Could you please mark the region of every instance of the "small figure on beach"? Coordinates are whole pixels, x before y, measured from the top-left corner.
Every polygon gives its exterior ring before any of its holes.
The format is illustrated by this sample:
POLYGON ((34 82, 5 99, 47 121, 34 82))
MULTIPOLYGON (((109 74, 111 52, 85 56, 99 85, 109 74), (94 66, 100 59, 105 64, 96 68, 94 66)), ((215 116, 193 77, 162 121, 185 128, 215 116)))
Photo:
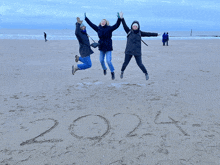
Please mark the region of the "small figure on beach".
POLYGON ((99 42, 100 59, 101 67, 102 65, 104 75, 108 74, 107 73, 107 67, 106 67, 104 59, 106 55, 106 60, 108 65, 111 72, 111 77, 113 81, 115 78, 114 67, 111 61, 112 59, 112 53, 113 49, 112 42, 112 35, 113 31, 117 29, 120 26, 121 20, 119 17, 119 13, 117 16, 118 16, 117 22, 112 26, 109 25, 109 21, 105 20, 107 19, 102 19, 99 25, 98 26, 92 23, 88 18, 85 12, 85 20, 89 25, 91 28, 97 32, 99 39, 98 44, 99 42))
POLYGON ((162 38, 163 46, 165 46, 165 43, 167 47, 168 45, 169 38, 168 31, 166 34, 164 31, 164 35, 163 33, 162 38))
POLYGON ((46 43, 47 41, 46 37, 47 39, 47 35, 44 31, 44 38, 46 43))
POLYGON ((75 57, 75 61, 77 62, 80 61, 84 64, 79 64, 75 66, 73 64, 72 69, 72 74, 74 75, 77 70, 84 70, 90 68, 91 68, 92 64, 91 60, 90 55, 94 53, 91 48, 90 45, 89 39, 86 31, 86 27, 82 22, 84 21, 79 19, 81 18, 77 17, 76 27, 75 32, 75 34, 79 43, 79 50, 80 56, 76 55, 75 57))
POLYGON ((147 71, 145 67, 142 62, 141 42, 141 37, 154 37, 158 36, 158 33, 156 33, 144 32, 140 30, 140 25, 138 21, 134 21, 131 25, 131 29, 128 27, 123 17, 123 13, 121 11, 120 16, 121 20, 122 18, 122 23, 125 31, 127 34, 127 42, 125 52, 125 57, 123 65, 122 65, 120 78, 122 79, 123 77, 124 72, 132 57, 134 56, 137 64, 141 70, 142 70, 145 75, 147 81, 149 78, 149 76, 147 71))

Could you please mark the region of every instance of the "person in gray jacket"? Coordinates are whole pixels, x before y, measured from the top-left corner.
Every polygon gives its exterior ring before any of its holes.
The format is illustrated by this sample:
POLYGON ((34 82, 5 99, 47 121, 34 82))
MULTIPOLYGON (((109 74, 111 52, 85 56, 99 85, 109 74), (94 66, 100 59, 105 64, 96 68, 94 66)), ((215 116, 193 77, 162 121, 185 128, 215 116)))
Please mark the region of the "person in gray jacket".
POLYGON ((73 76, 74 74, 77 70, 84 70, 89 68, 93 65, 92 64, 91 60, 90 55, 94 53, 93 52, 91 49, 89 39, 86 30, 86 26, 81 22, 83 22, 78 16, 77 19, 76 25, 75 34, 79 43, 79 48, 80 58, 77 54, 75 57, 75 61, 77 62, 80 61, 84 64, 78 64, 78 65, 74 67, 74 64, 72 67, 72 72, 73 76))
POLYGON ((134 56, 137 64, 146 76, 146 80, 150 79, 149 78, 148 72, 142 62, 141 43, 141 37, 149 37, 154 36, 154 37, 158 36, 158 33, 154 33, 144 32, 140 30, 140 25, 138 21, 134 21, 131 26, 131 29, 127 26, 125 21, 123 17, 123 13, 120 13, 120 18, 122 18, 122 22, 124 29, 127 34, 127 42, 125 52, 125 57, 123 65, 122 65, 120 78, 123 78, 124 71, 129 63, 132 57, 134 56))

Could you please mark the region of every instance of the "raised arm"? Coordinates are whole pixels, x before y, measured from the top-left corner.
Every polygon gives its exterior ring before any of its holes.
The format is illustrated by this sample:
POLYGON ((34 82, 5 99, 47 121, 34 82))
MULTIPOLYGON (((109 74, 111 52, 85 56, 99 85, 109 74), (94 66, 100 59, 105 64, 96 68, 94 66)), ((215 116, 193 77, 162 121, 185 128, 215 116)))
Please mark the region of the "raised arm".
POLYGON ((142 32, 141 30, 141 36, 144 37, 157 37, 158 35, 158 33, 142 32))
POLYGON ((123 27, 126 33, 129 33, 130 30, 125 21, 123 17, 122 20, 123 27))
POLYGON ((111 25, 111 30, 114 31, 115 30, 120 26, 121 20, 122 19, 118 18, 116 24, 115 23, 112 27, 111 25))
POLYGON ((83 21, 79 19, 81 18, 77 17, 76 27, 75 30, 75 34, 79 42, 81 42, 82 35, 81 31, 80 26, 81 25, 83 21))
POLYGON ((82 35, 80 27, 81 24, 77 22, 76 21, 76 25, 75 34, 77 38, 80 43, 82 42, 82 35))
POLYGON ((76 22, 75 35, 79 35, 81 31, 80 28, 81 23, 80 25, 80 23, 76 22))
POLYGON ((94 24, 85 16, 85 20, 89 25, 91 28, 97 32, 98 32, 98 26, 97 26, 94 24))

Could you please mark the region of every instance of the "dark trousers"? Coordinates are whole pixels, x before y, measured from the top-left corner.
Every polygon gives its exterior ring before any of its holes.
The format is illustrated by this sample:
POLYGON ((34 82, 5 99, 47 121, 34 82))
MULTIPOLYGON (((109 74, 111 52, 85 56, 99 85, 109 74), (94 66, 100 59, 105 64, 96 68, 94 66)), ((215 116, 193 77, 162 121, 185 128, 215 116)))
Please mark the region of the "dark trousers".
MULTIPOLYGON (((134 56, 137 64, 139 67, 143 72, 144 73, 145 73, 146 75, 147 71, 145 67, 142 62, 142 58, 141 55, 139 56, 134 56)), ((133 55, 130 55, 126 54, 125 57, 125 59, 121 69, 122 72, 125 70, 131 59, 133 55)))
POLYGON ((163 42, 163 46, 165 46, 165 43, 167 47, 168 45, 168 41, 164 41, 166 42, 163 42))

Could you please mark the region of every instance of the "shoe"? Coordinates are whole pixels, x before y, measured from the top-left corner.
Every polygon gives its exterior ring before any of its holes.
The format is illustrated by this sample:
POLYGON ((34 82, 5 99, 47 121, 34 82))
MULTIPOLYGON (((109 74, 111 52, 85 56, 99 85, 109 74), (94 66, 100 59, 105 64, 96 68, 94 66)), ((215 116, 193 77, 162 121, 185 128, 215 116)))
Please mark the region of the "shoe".
POLYGON ((106 75, 107 74, 107 70, 103 70, 104 75, 106 75))
POLYGON ((78 62, 79 60, 79 56, 77 55, 75 55, 75 62, 78 62))
POLYGON ((75 68, 73 64, 72 68, 72 72, 73 76, 78 69, 77 65, 75 68))
POLYGON ((149 76, 147 72, 145 75, 146 76, 146 80, 150 79, 149 78, 149 76))
POLYGON ((112 80, 116 79, 115 78, 115 76, 114 72, 111 72, 112 80))
POLYGON ((121 80, 123 77, 123 73, 125 72, 122 71, 120 76, 121 80))

